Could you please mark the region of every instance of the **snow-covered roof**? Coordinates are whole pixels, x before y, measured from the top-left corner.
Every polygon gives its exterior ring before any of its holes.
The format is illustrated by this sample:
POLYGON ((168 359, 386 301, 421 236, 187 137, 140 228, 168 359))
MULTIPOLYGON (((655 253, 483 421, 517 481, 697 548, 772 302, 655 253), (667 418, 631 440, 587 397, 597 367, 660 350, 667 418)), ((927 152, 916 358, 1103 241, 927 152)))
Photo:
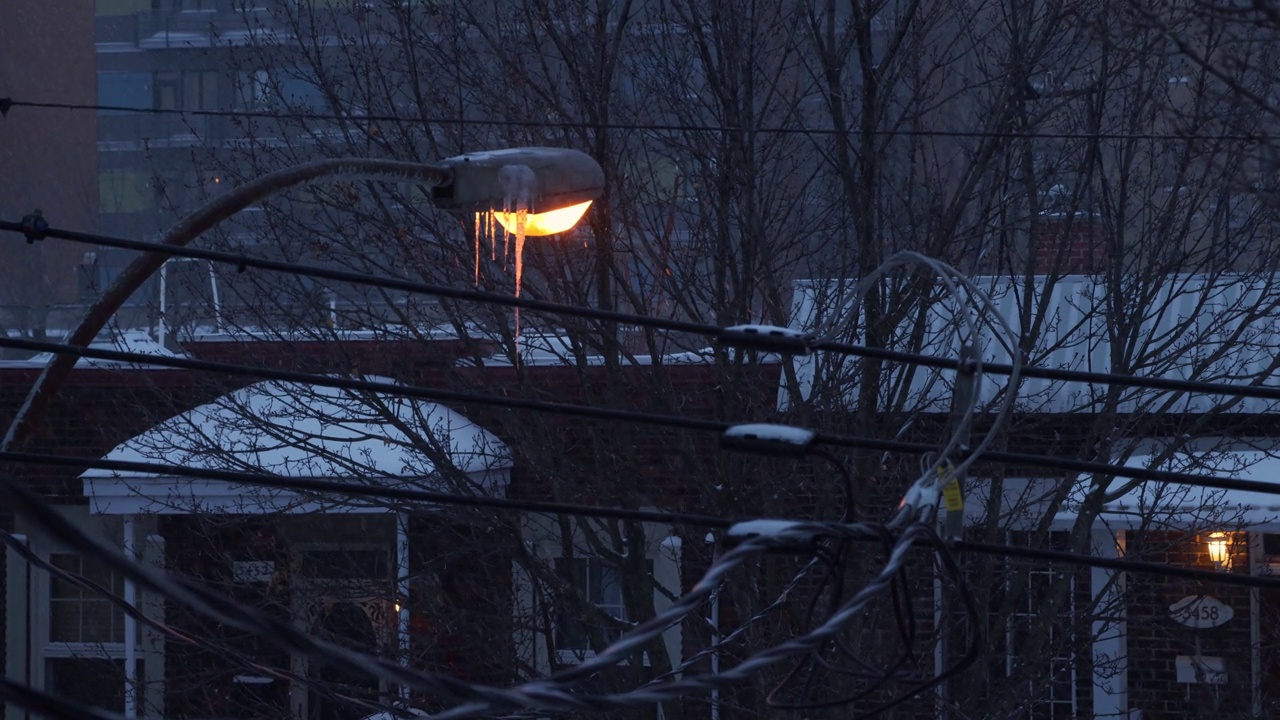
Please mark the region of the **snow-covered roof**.
MULTIPOLYGON (((140 330, 129 330, 109 333, 100 336, 90 343, 90 349, 115 351, 167 357, 180 357, 154 341, 147 332, 140 330)), ((79 357, 75 364, 76 368, 144 369, 153 370, 171 369, 161 366, 84 357, 79 357)), ((54 357, 54 353, 41 353, 23 360, 12 360, 0 361, 0 367, 27 368, 41 368, 49 364, 54 357)))
MULTIPOLYGON (((1100 522, 1120 527, 1244 529, 1274 531, 1280 528, 1280 494, 1231 489, 1227 490, 1158 482, 1146 482, 1117 499, 1106 504, 1100 522)), ((1134 455, 1124 464, 1129 467, 1155 467, 1162 470, 1275 483, 1280 492, 1280 456, 1251 445, 1202 453, 1180 453, 1157 465, 1151 455, 1134 455)))
MULTIPOLYGON (((591 353, 588 348, 579 348, 581 356, 576 353, 573 341, 568 335, 540 332, 524 332, 517 339, 521 365, 530 366, 601 366, 605 364, 604 356, 591 353)), ((714 348, 704 348, 658 355, 636 354, 621 359, 622 365, 649 366, 654 364, 679 365, 711 364, 714 360, 714 348)), ((485 365, 498 367, 512 365, 508 354, 500 351, 484 359, 485 365)), ((470 359, 461 359, 459 365, 471 365, 470 359)))
MULTIPOLYGON (((196 469, 266 472, 286 478, 324 479, 359 484, 496 494, 504 493, 511 461, 510 451, 498 438, 445 406, 386 393, 363 393, 319 386, 265 381, 234 392, 172 418, 118 446, 104 457, 108 460, 171 464, 196 469), (450 468, 437 473, 437 460, 448 461, 450 468)), ((172 513, 202 512, 249 513, 273 511, 377 512, 383 509, 364 501, 331 497, 319 498, 296 492, 249 487, 227 481, 196 480, 143 473, 89 469, 81 477, 95 513, 151 512, 172 513)), ((389 378, 369 378, 378 382, 395 383, 389 378)))
MULTIPOLYGON (((1034 344, 1023 360, 1032 366, 1099 372, 1111 372, 1113 355, 1109 339, 1116 321, 1138 321, 1138 343, 1126 353, 1137 376, 1243 383, 1264 375, 1263 385, 1280 387, 1280 374, 1267 374, 1280 344, 1280 275, 1170 275, 1146 281, 1139 289, 1153 293, 1143 299, 1129 286, 1112 294, 1105 278, 1081 276, 1018 278, 990 276, 973 278, 1016 332, 1025 335, 1032 324, 1023 307, 1039 318, 1034 344), (1115 311, 1116 300, 1133 306, 1115 311)), ((835 336, 857 343, 862 333, 851 311, 854 280, 800 280, 794 286, 791 327, 835 336)), ((1093 412, 1107 389, 1106 385, 1028 379, 1018 389, 1016 404, 1021 411, 1042 413, 1093 412)), ((802 397, 809 398, 817 390, 852 407, 857 397, 857 378, 852 360, 822 352, 794 360, 802 397)), ((918 345, 912 340, 913 328, 904 320, 890 349, 915 350, 942 357, 956 358, 960 349, 954 321, 969 305, 945 298, 929 307, 918 345)), ((950 408, 954 373, 891 365, 885 391, 897 393, 905 382, 916 407, 944 413, 950 408)), ((1119 412, 1129 412, 1175 398, 1171 392, 1129 389, 1119 403, 1119 412)), ((1197 413, 1219 406, 1227 398, 1205 395, 1181 395, 1167 411, 1197 413)), ((989 330, 978 342, 986 362, 1010 363, 1010 354, 989 330)), ((988 375, 979 388, 980 402, 995 401, 1006 385, 1004 376, 988 375)), ((1235 413, 1273 412, 1278 408, 1274 401, 1246 399, 1228 410, 1235 413)))
MULTIPOLYGON (((1189 484, 1146 481, 1106 503, 1094 523, 1095 528, 1171 530, 1249 530, 1263 532, 1280 532, 1280 494, 1243 490, 1206 488, 1189 484)), ((1135 453, 1119 464, 1128 467, 1273 483, 1280 493, 1280 443, 1270 439, 1236 440, 1217 438, 1200 441, 1162 461, 1154 449, 1135 453)), ((1043 478, 1013 478, 1003 481, 1002 524, 1016 528, 1037 522, 1047 511, 1046 502, 1066 480, 1043 478)), ((1056 513, 1051 524, 1058 529, 1068 529, 1076 522, 1078 508, 1091 480, 1083 477, 1076 482, 1062 510, 1056 513)), ((981 478, 975 478, 965 499, 968 523, 973 524, 986 516, 987 485, 981 478)), ((1127 478, 1117 477, 1108 488, 1113 494, 1132 482, 1127 478)))
POLYGON ((460 335, 455 329, 448 327, 410 327, 398 324, 389 324, 376 328, 354 329, 336 329, 327 327, 274 329, 242 326, 229 329, 220 329, 213 327, 197 327, 182 337, 183 343, 224 342, 354 342, 408 340, 418 341, 459 339, 460 335))

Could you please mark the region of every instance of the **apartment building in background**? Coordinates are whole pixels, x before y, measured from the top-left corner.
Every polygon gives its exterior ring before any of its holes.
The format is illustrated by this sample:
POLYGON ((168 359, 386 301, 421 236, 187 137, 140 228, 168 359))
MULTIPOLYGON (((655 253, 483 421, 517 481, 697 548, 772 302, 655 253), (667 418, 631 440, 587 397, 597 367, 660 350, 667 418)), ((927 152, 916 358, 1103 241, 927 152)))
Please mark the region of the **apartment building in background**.
MULTIPOLYGON (((97 119, 92 111, 23 107, 5 108, 0 122, 0 218, 13 222, 39 209, 55 225, 89 231, 97 229, 98 211, 96 133, 97 119)), ((17 0, 0 4, 0 47, 4 48, 4 61, 0 63, 0 99, 39 103, 92 104, 94 99, 95 65, 93 17, 84 3, 73 0, 17 0)), ((78 266, 94 247, 57 241, 29 244, 18 234, 7 234, 0 239, 0 333, 41 336, 77 300, 78 266)))

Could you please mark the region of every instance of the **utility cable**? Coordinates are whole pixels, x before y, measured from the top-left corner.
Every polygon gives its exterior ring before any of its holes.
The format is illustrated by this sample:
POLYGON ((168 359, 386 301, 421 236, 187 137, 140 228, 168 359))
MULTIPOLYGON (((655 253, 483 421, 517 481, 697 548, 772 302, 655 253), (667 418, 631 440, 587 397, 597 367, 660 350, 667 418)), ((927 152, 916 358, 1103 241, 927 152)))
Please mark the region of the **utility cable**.
POLYGON ((1264 134, 1232 133, 1210 134, 1188 133, 1170 133, 1009 131, 900 129, 816 128, 801 126, 732 126, 701 124, 635 123, 434 117, 382 114, 353 115, 317 113, 291 113, 245 110, 192 110, 101 104, 28 101, 0 97, 0 111, 11 108, 45 109, 195 117, 234 118, 249 120, 290 120, 303 122, 396 123, 419 125, 595 130, 611 131, 709 133, 749 133, 770 135, 835 136, 866 133, 878 137, 984 139, 1106 140, 1111 141, 1162 141, 1267 142, 1272 139, 1264 134))
MULTIPOLYGON (((1280 401, 1280 387, 1144 376, 1050 368, 1024 365, 1021 370, 1021 377, 1066 382, 1075 382, 1212 395, 1222 395, 1280 401)), ((898 362, 936 368, 954 369, 956 363, 954 359, 827 340, 814 342, 812 349, 893 362, 898 362)), ((1010 375, 1015 367, 1007 363, 986 362, 982 368, 989 374, 1010 375)))
MULTIPOLYGON (((32 453, 0 452, 0 462, 61 467, 86 468, 198 479, 218 480, 288 490, 446 505, 483 508, 512 512, 541 512, 583 517, 594 517, 726 529, 743 523, 724 518, 686 513, 632 510, 564 503, 471 496, 380 486, 360 485, 303 478, 290 478, 262 473, 193 468, 159 463, 107 460, 98 458, 32 453)), ((953 545, 960 551, 1082 564, 1100 568, 1159 574, 1167 570, 1180 577, 1215 582, 1243 584, 1253 587, 1280 588, 1280 576, 1259 578, 1159 564, 1010 545, 954 540, 953 545)))
MULTIPOLYGON (((429 401, 480 405, 577 417, 723 434, 736 425, 723 421, 556 402, 514 398, 479 393, 363 380, 335 376, 132 352, 70 346, 59 343, 0 337, 0 346, 28 351, 57 353, 143 366, 165 367, 357 391, 389 393, 429 401)), ((1117 465, 1100 462, 987 449, 977 457, 980 461, 1151 481, 1177 483, 1206 488, 1280 494, 1280 483, 1117 465)), ((814 443, 827 445, 917 455, 935 452, 937 448, 931 444, 830 433, 814 433, 814 443)))
MULTIPOLYGON (((75 242, 216 262, 239 268, 253 268, 464 301, 675 331, 720 338, 722 344, 733 346, 744 338, 729 331, 738 329, 634 313, 611 311, 483 291, 459 288, 253 257, 241 254, 128 239, 47 227, 42 232, 43 236, 75 242)), ((1076 382, 1213 395, 1224 395, 1280 401, 1280 387, 1251 385, 1039 367, 1024 365, 1020 368, 1021 378, 1069 382, 1076 382)), ((958 359, 847 343, 827 338, 810 338, 797 331, 781 338, 759 337, 757 342, 769 349, 784 353, 805 354, 819 351, 954 371, 958 359)), ((1015 364, 983 361, 983 373, 1011 376, 1020 370, 1015 364)), ((0 221, 0 231, 23 233, 28 231, 21 222, 0 221)))
MULTIPOLYGON (((767 551, 819 553, 823 539, 870 540, 885 538, 887 527, 862 524, 783 523, 741 541, 718 558, 687 594, 574 668, 509 688, 488 687, 447 676, 419 672, 315 638, 282 621, 148 568, 87 535, 56 514, 42 497, 8 477, 0 480, 0 494, 9 496, 12 506, 57 537, 119 569, 141 586, 192 607, 216 620, 268 637, 283 650, 328 660, 409 688, 441 694, 456 705, 439 717, 468 718, 509 710, 616 710, 729 687, 791 658, 820 656, 855 618, 861 617, 871 600, 886 591, 896 592, 909 550, 920 543, 930 545, 944 559, 948 578, 960 587, 970 621, 978 620, 978 611, 950 554, 966 546, 943 541, 922 516, 901 529, 880 572, 842 604, 837 593, 825 619, 818 626, 751 655, 732 667, 712 675, 692 673, 615 695, 587 695, 576 691, 577 684, 636 655, 707 601, 732 570, 767 551)), ((266 369, 222 363, 13 340, 47 347, 26 349, 156 366, 246 375, 272 380, 302 382, 351 390, 391 392, 408 397, 486 404, 529 410, 722 432, 732 427, 726 423, 560 403, 550 403, 266 369)), ((299 483, 254 473, 242 473, 247 483, 279 487, 278 482, 315 492, 353 494, 349 484, 304 480, 299 483)), ((879 708, 883 710, 938 684, 978 657, 976 639, 959 663, 879 708)), ((1146 563, 1162 575, 1208 579, 1217 573, 1146 563)), ((812 433, 815 441, 863 448, 878 440, 812 433)), ((1017 556, 1024 548, 973 544, 967 549, 1017 556)), ((1186 484, 1211 487, 1228 479, 1187 475, 1186 484)), ((940 272, 944 283, 956 297, 964 276, 940 272)), ((155 467, 149 463, 128 463, 114 469, 143 473, 155 467)), ((982 445, 963 462, 997 458, 982 445)), ((10 461, 51 462, 30 454, 5 453, 10 461)), ((1088 564, 1116 569, 1120 560, 1088 557, 1088 564)), ((1103 474, 1132 475, 1131 470, 1099 463, 1103 474)), ((1007 417, 1012 391, 997 416, 997 426, 1007 417)), ((962 428, 968 429, 974 408, 963 408, 962 428)), ((905 504, 929 477, 926 473, 908 492, 905 504)), ((1020 368, 1015 352, 1009 375, 1016 380, 1020 368)), ((978 330, 966 312, 970 343, 978 330)), ((502 508, 529 512, 529 503, 502 508)), ((822 707, 831 703, 806 703, 792 707, 822 707)), ((31 238, 29 226, 2 229, 18 230, 31 238)), ((1041 465, 1056 464, 1059 459, 1042 457, 1041 465)), ((425 501, 424 494, 395 499, 425 501)), ((831 702, 844 704, 866 692, 831 702)), ((1184 474, 1160 472, 1160 480, 1184 474)), ((405 488, 377 488, 373 492, 400 491, 405 488)), ((27 701, 38 704, 46 701, 34 695, 27 701)), ((955 436, 946 449, 959 448, 955 436)), ((1239 489, 1251 481, 1231 481, 1239 489)), ((978 292, 989 309, 991 300, 978 292)), ((721 338, 726 329, 714 328, 721 338)))
MULTIPOLYGON (((40 231, 40 236, 98 246, 221 263, 241 271, 248 268, 272 271, 369 287, 414 293, 456 300, 490 304, 525 310, 571 315, 610 322, 716 336, 721 329, 709 325, 558 303, 485 291, 467 289, 333 269, 298 263, 260 258, 244 254, 121 238, 49 227, 40 231)), ((0 221, 0 230, 28 234, 30 230, 22 222, 0 221)))
MULTIPOLYGON (((827 640, 864 607, 867 600, 885 587, 886 573, 899 569, 914 538, 931 530, 919 524, 909 526, 900 537, 878 583, 868 584, 817 630, 755 654, 734 668, 713 677, 690 677, 657 687, 646 687, 620 696, 584 697, 568 691, 574 681, 643 649, 646 635, 660 634, 683 613, 691 612, 729 570, 761 552, 809 547, 816 538, 833 534, 863 539, 877 540, 880 534, 864 524, 840 525, 813 523, 747 524, 747 535, 737 534, 740 544, 721 556, 720 565, 714 566, 680 603, 636 628, 587 663, 546 680, 534 681, 509 690, 482 687, 456 679, 413 672, 307 636, 285 623, 221 599, 204 590, 180 584, 125 557, 122 552, 92 538, 53 511, 37 493, 7 477, 0 481, 0 493, 8 496, 12 507, 57 537, 124 572, 142 587, 180 602, 193 603, 195 608, 236 626, 266 634, 286 649, 312 655, 319 652, 346 665, 421 689, 430 688, 458 701, 458 705, 440 717, 476 717, 499 708, 614 709, 660 698, 667 699, 711 687, 722 688, 784 658, 806 651, 827 640), (759 527, 769 528, 764 534, 749 536, 759 527)), ((1045 555, 1045 551, 968 543, 956 549, 1045 555)), ((1259 578, 1227 575, 1230 581, 1258 586, 1280 586, 1280 578, 1259 578)), ((1079 557, 1080 562, 1120 569, 1132 563, 1101 558, 1079 557)), ((1189 569, 1143 567, 1161 572, 1188 575, 1189 569)), ((1051 553, 1047 556, 1060 561, 1073 561, 1070 554, 1051 553)), ((1191 575, 1206 580, 1216 579, 1216 573, 1202 572, 1191 575)))
MULTIPOLYGON (((949 549, 927 524, 916 522, 903 528, 882 571, 838 608, 834 608, 817 628, 758 652, 728 670, 709 676, 689 675, 612 696, 585 696, 572 690, 578 682, 641 651, 670 627, 698 608, 721 583, 724 574, 766 549, 793 549, 808 534, 808 548, 817 537, 876 538, 869 525, 825 525, 794 523, 747 540, 722 555, 692 591, 662 613, 639 625, 580 666, 508 689, 486 687, 451 678, 418 673, 320 641, 272 619, 195 587, 183 586, 161 576, 147 577, 147 570, 106 546, 97 548, 105 561, 141 576, 134 581, 148 583, 171 599, 191 604, 210 616, 246 630, 261 632, 280 644, 285 650, 340 660, 345 665, 411 687, 442 693, 457 704, 441 717, 473 717, 507 709, 582 710, 609 710, 674 699, 692 693, 725 688, 789 658, 812 655, 836 640, 843 627, 860 614, 875 595, 896 588, 895 579, 903 569, 907 550, 925 538, 942 555, 949 549)), ((236 372, 283 381, 279 370, 265 376, 261 368, 71 347, 54 343, 42 350, 86 357, 102 356, 118 361, 165 366, 177 361, 204 365, 205 372, 236 372)), ((42 499, 10 480, 0 485, 15 501, 13 505, 81 549, 87 539, 58 518, 42 499)), ((415 392, 453 392, 288 372, 295 381, 370 391, 386 391, 412 397, 415 392), (337 385, 333 382, 360 383, 361 387, 337 385)), ((940 674, 883 707, 890 707, 941 682, 976 656, 976 644, 957 667, 940 674)), ((607 409, 556 403, 540 403, 536 410, 554 412, 601 412, 607 409)), ((1162 566, 1157 570, 1169 576, 1206 577, 1214 573, 1162 566)), ((669 425, 691 419, 630 412, 632 422, 638 416, 669 425)), ((455 393, 459 402, 481 402, 475 393, 455 393)), ((844 437, 813 434, 818 441, 838 444, 844 437)), ((970 617, 977 616, 971 595, 963 593, 970 617)), ((1103 465, 1106 474, 1126 475, 1125 469, 1103 465)), ((1206 478, 1191 476, 1187 484, 1206 485, 1206 478)), ((331 483, 324 490, 343 492, 343 483, 331 483)), ((951 580, 962 586, 963 579, 957 570, 951 580)), ((832 702, 844 703, 857 695, 832 702)), ((722 423, 719 432, 731 427, 722 423)))
POLYGON ((282 476, 268 473, 196 468, 179 465, 36 453, 0 451, 0 462, 80 469, 89 468, 120 473, 138 473, 156 476, 225 481, 245 485, 330 496, 395 501, 429 506, 444 505, 520 512, 558 514, 581 517, 636 521, 724 529, 733 525, 734 521, 720 517, 677 512, 636 510, 547 501, 527 500, 447 493, 406 487, 410 482, 394 479, 399 486, 377 485, 377 477, 367 478, 364 484, 282 476))
POLYGON ((249 661, 242 655, 219 643, 181 631, 148 615, 138 607, 100 583, 81 575, 75 574, 54 565, 29 547, 28 543, 21 541, 12 533, 0 529, 0 541, 30 565, 48 574, 50 578, 59 580, 92 592, 107 601, 140 624, 174 641, 209 652, 217 657, 250 671, 283 680, 304 683, 311 691, 331 699, 357 704, 369 712, 394 711, 394 707, 343 696, 316 680, 290 671, 271 667, 249 661))
POLYGON ((1126 572, 1182 578, 1196 581, 1266 589, 1280 589, 1280 576, 1249 575, 1206 570, 1168 564, 1119 558, 1108 558, 1063 551, 961 540, 956 540, 951 543, 957 552, 967 552, 1004 557, 1012 557, 1063 563, 1126 572))
MULTIPOLYGON (((570 691, 572 685, 599 670, 610 667, 644 649, 645 645, 700 606, 730 571, 770 550, 793 548, 797 542, 810 542, 815 533, 837 532, 858 537, 873 537, 875 533, 866 525, 846 525, 835 528, 796 523, 766 536, 747 538, 719 558, 685 596, 660 613, 636 626, 614 643, 580 665, 542 680, 531 681, 508 689, 485 686, 444 675, 418 672, 311 636, 283 620, 236 603, 200 587, 176 580, 126 557, 122 551, 94 538, 52 509, 39 494, 9 476, 0 476, 0 495, 6 498, 9 506, 58 539, 76 547, 92 559, 119 569, 143 590, 153 592, 207 614, 213 619, 269 638, 282 649, 312 657, 322 657, 337 665, 449 699, 456 706, 438 717, 470 718, 503 710, 609 708, 630 707, 646 698, 585 698, 570 691)), ((764 659, 767 666, 817 641, 813 637, 807 641, 792 639, 790 649, 776 648, 764 659)), ((677 696, 688 691, 691 677, 645 692, 677 696)), ((900 565, 905 559, 910 535, 905 533, 893 558, 900 565)), ((714 680, 719 685, 749 671, 741 665, 714 680)), ((875 586, 867 586, 858 596, 869 600, 875 586)), ((829 632, 837 629, 829 620, 825 627, 829 632)), ((755 656, 758 667, 763 656, 755 656)))

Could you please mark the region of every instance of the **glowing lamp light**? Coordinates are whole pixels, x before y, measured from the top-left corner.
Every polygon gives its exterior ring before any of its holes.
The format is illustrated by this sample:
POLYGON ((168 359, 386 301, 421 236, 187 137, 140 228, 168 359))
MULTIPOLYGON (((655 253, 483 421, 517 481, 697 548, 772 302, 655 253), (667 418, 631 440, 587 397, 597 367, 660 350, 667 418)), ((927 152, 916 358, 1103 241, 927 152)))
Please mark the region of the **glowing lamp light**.
MULTIPOLYGON (((584 202, 544 212, 527 214, 525 221, 525 236, 546 236, 566 232, 579 222, 593 202, 589 200, 584 202)), ((494 211, 493 214, 498 223, 509 233, 517 233, 517 213, 494 211)))
POLYGON ((1221 567, 1227 567, 1230 563, 1230 537, 1226 532, 1216 531, 1208 534, 1205 541, 1207 552, 1212 562, 1221 567))

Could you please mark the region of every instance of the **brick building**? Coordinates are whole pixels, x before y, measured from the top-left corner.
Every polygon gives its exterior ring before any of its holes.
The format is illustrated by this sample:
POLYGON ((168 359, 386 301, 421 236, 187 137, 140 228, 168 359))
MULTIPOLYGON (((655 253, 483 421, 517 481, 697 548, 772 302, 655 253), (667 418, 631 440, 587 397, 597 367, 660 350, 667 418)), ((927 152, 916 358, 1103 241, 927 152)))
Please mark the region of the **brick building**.
MULTIPOLYGON (((994 447, 1026 454, 1273 483, 1277 450, 1276 404, 1267 399, 1123 386, 1127 378, 1157 378, 1276 387, 1274 275, 1133 275, 1121 277, 1122 290, 1100 274, 971 278, 995 303, 989 312, 1012 323, 1028 365, 1096 374, 1090 379, 1036 377, 1022 380, 1013 393, 1010 416, 994 447)), ((983 702, 990 717, 1079 718, 1273 717, 1277 637, 1275 593, 1153 575, 968 557, 979 605, 989 608, 983 665, 951 690, 968 703, 983 702)), ((1029 461, 1019 465, 978 464, 966 479, 966 532, 969 537, 1242 574, 1272 574, 1280 503, 1271 493, 1218 490, 1068 471, 1029 461)), ((950 413, 955 371, 884 365, 882 383, 909 404, 882 412, 894 432, 894 417, 912 418, 896 436, 936 441, 938 430, 921 427, 950 413)), ((941 299, 930 313, 905 314, 896 332, 880 334, 891 349, 955 358, 960 350, 959 312, 970 312, 982 322, 984 309, 941 299)), ((849 313, 852 283, 804 281, 797 284, 792 322, 853 343, 861 342, 861 319, 849 313)), ((795 363, 801 394, 785 398, 847 414, 860 402, 856 364, 816 353, 795 363)), ((1100 261, 1084 225, 1062 237, 1065 261, 1089 264, 1100 261)), ((978 386, 978 407, 993 414, 1009 391, 1004 371, 985 376, 978 386)), ((989 325, 972 340, 988 363, 1009 364, 1010 352, 989 325)))
MULTIPOLYGON (((599 606, 624 613, 617 570, 585 551, 586 531, 566 549, 563 528, 553 516, 456 513, 447 506, 398 505, 176 477, 19 465, 6 469, 42 491, 77 525, 152 562, 317 634, 429 669, 496 683, 512 683, 533 667, 543 672, 591 652, 593 625, 557 615, 550 627, 536 618, 549 610, 538 579, 513 554, 529 551, 558 572, 571 565, 581 592, 599 606)), ((696 488, 673 481, 691 474, 678 457, 679 433, 561 418, 538 419, 482 404, 441 405, 384 395, 359 401, 332 389, 232 378, 219 381, 184 370, 130 367, 82 361, 28 449, 64 455, 171 463, 194 469, 265 469, 287 477, 377 485, 379 476, 394 487, 516 498, 555 499, 628 504, 643 496, 668 508, 696 505, 696 488), (613 457, 616 480, 601 480, 599 458, 613 457), (614 481, 635 489, 631 499, 606 490, 614 481), (422 449, 439 440, 442 454, 422 449)), ((132 589, 119 574, 92 566, 21 517, 6 514, 0 521, 45 563, 99 582, 166 626, 214 641, 244 662, 229 662, 208 646, 182 642, 55 578, 11 548, 6 555, 5 642, 6 675, 67 698, 141 717, 250 717, 274 712, 314 719, 368 714, 317 690, 337 683, 369 701, 386 700, 393 688, 282 652, 260 639, 235 633, 184 607, 132 589)), ((652 408, 653 368, 637 365, 607 377, 601 368, 538 364, 459 367, 457 359, 485 349, 446 337, 435 343, 349 338, 346 343, 292 345, 237 341, 224 336, 187 346, 202 358, 328 373, 360 367, 370 378, 516 397, 536 392, 563 401, 598 402, 607 396, 620 404, 652 408)), ((714 416, 724 397, 714 365, 679 361, 664 368, 666 395, 688 415, 714 416)), ((676 529, 646 523, 643 564, 664 591, 653 596, 659 610, 680 587, 683 559, 676 529)), ((39 359, 0 368, 7 420, 38 373, 39 359)), ((770 406, 778 367, 765 365, 745 376, 757 406, 770 406)), ((669 664, 681 659, 680 629, 668 634, 669 664)), ((433 698, 414 695, 416 705, 433 707, 433 698)), ((16 706, 6 707, 6 718, 24 717, 16 706)), ((693 441, 710 448, 714 437, 693 441)))
MULTIPOLYGON (((522 623, 548 610, 531 590, 538 579, 510 568, 521 547, 562 568, 563 539, 555 518, 529 515, 517 530, 438 510, 411 511, 286 492, 251 493, 181 479, 24 466, 7 469, 44 491, 71 515, 122 543, 128 531, 139 556, 196 578, 250 606, 272 608, 320 633, 364 632, 364 642, 394 656, 403 636, 414 666, 500 683, 515 681, 522 661, 543 672, 590 651, 589 628, 557 615, 548 628, 522 623), (352 631, 353 616, 374 628, 352 631), (334 607, 360 610, 345 620, 334 607)), ((1034 565, 999 589, 1019 593, 1025 608, 995 618, 996 692, 1007 694, 1038 677, 1016 717, 1265 717, 1273 708, 1270 690, 1280 639, 1273 593, 1141 575, 1034 565), (1048 655, 1019 656, 1003 644, 1047 617, 1048 655), (1054 600, 1048 588, 1066 578, 1068 592, 1054 600), (1045 673, 1027 675, 1023 666, 1044 662, 1045 673)), ((272 672, 254 672, 142 628, 132 651, 140 696, 127 708, 123 691, 123 619, 52 583, 10 549, 6 559, 6 672, 47 689, 151 717, 238 717, 278 711, 309 718, 344 716, 334 699, 307 689, 316 681, 361 688, 364 681, 290 657, 251 637, 232 635, 184 609, 144 596, 134 598, 150 616, 219 641, 272 672), (105 635, 66 641, 67 617, 83 635, 94 617, 107 623, 105 635)), ((31 450, 71 455, 172 462, 198 469, 290 465, 271 453, 327 432, 287 420, 296 414, 255 403, 265 392, 341 427, 370 422, 321 405, 330 391, 315 388, 282 394, 277 386, 236 379, 217 381, 188 371, 83 365, 69 383, 31 450), (301 434, 270 449, 243 446, 252 429, 301 434)), ((434 343, 349 338, 345 343, 283 344, 220 336, 187 345, 191 355, 222 361, 329 372, 357 368, 396 381, 498 394, 662 410, 677 405, 686 416, 769 418, 779 365, 730 380, 714 364, 663 364, 664 393, 652 396, 655 368, 637 364, 610 376, 600 365, 458 363, 488 349, 444 336, 434 343), (733 395, 720 390, 743 382, 757 392, 733 395)), ((439 434, 456 445, 431 459, 466 469, 454 455, 481 451, 498 461, 472 489, 534 499, 611 498, 619 486, 662 494, 661 507, 699 510, 709 488, 677 480, 697 473, 673 448, 681 435, 559 417, 533 432, 526 416, 486 404, 410 406, 418 417, 450 418, 451 428, 478 427, 483 435, 439 434)), ((1218 494, 1154 485, 1109 500, 1088 530, 1090 552, 1239 573, 1269 573, 1280 544, 1280 504, 1265 495, 1218 494)), ((1071 477, 1005 472, 1000 518, 1008 541, 1068 546, 1081 511, 1073 498, 1049 508, 1044 500, 1071 477)), ((1265 479, 1277 468, 1269 453, 1270 436, 1187 448, 1186 457, 1158 458, 1159 443, 1150 439, 1126 463, 1265 479)), ((381 467, 383 453, 353 440, 336 457, 292 460, 308 467, 286 475, 366 483, 377 474, 400 481, 431 474, 406 456, 381 467)), ((700 571, 696 540, 667 527, 646 526, 642 566, 668 590, 687 584, 700 571)), ((586 554, 573 559, 587 597, 601 607, 622 608, 615 571, 586 554)), ((92 574, 71 552, 40 541, 38 530, 7 514, 3 528, 22 534, 39 556, 74 574, 92 574)), ((9 417, 39 369, 18 363, 0 369, 9 417)), ((975 533, 987 522, 988 475, 973 474, 968 490, 968 520, 975 533)), ((698 650, 706 634, 694 626, 667 638, 671 663, 698 650)), ((1245 426, 1264 429, 1264 406, 1245 407, 1245 426)), ((1018 440, 1045 444, 1044 432, 1019 429, 1018 440)), ((683 709, 690 718, 710 711, 704 702, 683 709)), ((1242 420, 1235 416, 1217 424, 1224 436, 1242 420)), ((1047 410, 1047 425, 1061 427, 1064 414, 1047 410)), ((123 594, 123 582, 110 575, 98 579, 123 594)), ((409 445, 393 427, 376 434, 409 445)), ((371 698, 393 689, 363 686, 371 698)), ((709 437, 694 441, 705 452, 715 440, 709 437)), ((930 717, 927 697, 916 716, 930 717)))

